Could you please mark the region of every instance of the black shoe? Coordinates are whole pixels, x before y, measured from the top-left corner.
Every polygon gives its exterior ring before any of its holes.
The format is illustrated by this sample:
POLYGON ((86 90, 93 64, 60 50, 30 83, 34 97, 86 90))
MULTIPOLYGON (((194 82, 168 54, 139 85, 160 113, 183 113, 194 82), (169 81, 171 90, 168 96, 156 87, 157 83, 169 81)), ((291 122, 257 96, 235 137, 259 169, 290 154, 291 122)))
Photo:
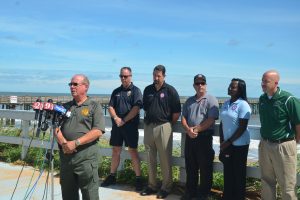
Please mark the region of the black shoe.
POLYGON ((153 194, 157 193, 157 191, 152 189, 153 188, 147 187, 139 194, 142 196, 150 195, 153 194))
POLYGON ((110 176, 107 176, 105 180, 101 183, 101 186, 104 187, 111 185, 116 184, 116 177, 112 175, 108 175, 110 176))
POLYGON ((197 199, 202 200, 208 200, 209 199, 209 195, 199 195, 201 196, 197 199))
POLYGON ((141 191, 143 188, 143 183, 141 178, 136 178, 135 186, 135 190, 137 191, 141 191))
POLYGON ((157 199, 163 199, 167 197, 169 193, 167 191, 161 190, 157 193, 157 197, 156 195, 157 199))
POLYGON ((186 193, 182 196, 181 196, 180 200, 196 200, 197 199, 196 195, 193 196, 189 194, 186 193))

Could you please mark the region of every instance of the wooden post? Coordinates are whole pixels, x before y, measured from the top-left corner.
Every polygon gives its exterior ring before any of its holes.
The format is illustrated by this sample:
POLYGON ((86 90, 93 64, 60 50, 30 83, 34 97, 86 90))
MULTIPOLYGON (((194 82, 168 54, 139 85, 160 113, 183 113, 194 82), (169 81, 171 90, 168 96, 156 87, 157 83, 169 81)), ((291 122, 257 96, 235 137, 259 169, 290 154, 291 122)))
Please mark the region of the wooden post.
MULTIPOLYGON (((185 156, 184 158, 185 139, 186 141, 186 133, 182 132, 181 135, 181 157, 184 161, 185 156)), ((186 171, 185 167, 180 167, 180 173, 179 181, 182 185, 183 184, 186 182, 186 171)))
POLYGON ((23 141, 25 141, 24 139, 30 138, 29 137, 29 127, 30 121, 28 120, 22 120, 21 126, 22 130, 22 133, 21 134, 23 138, 22 148, 21 157, 22 160, 25 159, 26 155, 28 151, 28 143, 23 141))

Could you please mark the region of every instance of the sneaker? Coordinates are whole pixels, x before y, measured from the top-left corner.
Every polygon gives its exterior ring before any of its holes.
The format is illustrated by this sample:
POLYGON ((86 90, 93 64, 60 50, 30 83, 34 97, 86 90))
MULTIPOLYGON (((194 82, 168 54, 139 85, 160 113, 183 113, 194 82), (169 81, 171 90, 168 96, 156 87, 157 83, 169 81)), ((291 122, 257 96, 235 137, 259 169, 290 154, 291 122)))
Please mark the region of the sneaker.
POLYGON ((143 183, 141 178, 136 178, 135 186, 135 190, 137 191, 141 191, 143 188, 143 183))
POLYGON ((108 175, 110 176, 107 176, 105 180, 101 183, 101 186, 104 187, 111 185, 116 184, 116 177, 112 175, 108 175))
POLYGON ((166 198, 169 194, 167 191, 163 190, 159 190, 159 192, 157 194, 156 198, 158 199, 162 199, 166 198))

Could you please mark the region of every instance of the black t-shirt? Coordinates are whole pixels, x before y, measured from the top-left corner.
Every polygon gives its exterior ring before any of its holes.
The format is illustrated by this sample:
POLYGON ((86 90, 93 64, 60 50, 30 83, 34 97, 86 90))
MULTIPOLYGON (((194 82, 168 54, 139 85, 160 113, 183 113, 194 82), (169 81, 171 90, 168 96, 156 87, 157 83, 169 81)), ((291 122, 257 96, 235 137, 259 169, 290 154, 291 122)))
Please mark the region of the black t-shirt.
POLYGON ((143 94, 143 98, 145 115, 145 123, 151 123, 170 122, 172 119, 172 114, 175 113, 180 113, 181 111, 181 106, 179 96, 175 88, 170 85, 166 83, 164 83, 162 87, 157 91, 154 85, 155 84, 152 84, 146 87, 143 94))
MULTIPOLYGON (((122 85, 114 90, 112 94, 110 99, 109 106, 110 106, 114 108, 116 113, 120 118, 124 118, 130 111, 132 107, 137 106, 141 108, 142 108, 143 105, 142 100, 142 94, 139 88, 132 84, 127 88, 124 88, 122 85)), ((139 123, 139 114, 137 114, 133 119, 128 122, 128 123, 132 122, 139 123)), ((111 121, 114 123, 114 120, 111 121)))

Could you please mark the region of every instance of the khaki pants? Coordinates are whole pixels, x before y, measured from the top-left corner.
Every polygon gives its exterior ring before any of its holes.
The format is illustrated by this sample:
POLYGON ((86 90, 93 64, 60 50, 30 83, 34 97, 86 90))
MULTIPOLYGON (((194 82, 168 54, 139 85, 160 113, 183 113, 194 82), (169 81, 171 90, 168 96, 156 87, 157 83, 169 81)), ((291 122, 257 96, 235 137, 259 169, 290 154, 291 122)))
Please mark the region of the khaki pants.
POLYGON ((271 143, 266 141, 262 139, 259 145, 259 163, 261 171, 262 191, 262 200, 276 200, 276 186, 277 180, 279 185, 282 192, 282 200, 297 200, 295 188, 296 186, 296 172, 297 156, 296 143, 294 140, 281 143, 282 144, 271 143))
POLYGON ((156 123, 145 124, 144 129, 144 142, 148 158, 148 169, 149 175, 148 186, 156 191, 157 187, 157 151, 159 155, 160 164, 163 181, 162 179, 162 185, 161 189, 169 192, 171 191, 172 183, 172 147, 173 137, 171 123, 168 122, 163 124, 154 124, 156 123))

